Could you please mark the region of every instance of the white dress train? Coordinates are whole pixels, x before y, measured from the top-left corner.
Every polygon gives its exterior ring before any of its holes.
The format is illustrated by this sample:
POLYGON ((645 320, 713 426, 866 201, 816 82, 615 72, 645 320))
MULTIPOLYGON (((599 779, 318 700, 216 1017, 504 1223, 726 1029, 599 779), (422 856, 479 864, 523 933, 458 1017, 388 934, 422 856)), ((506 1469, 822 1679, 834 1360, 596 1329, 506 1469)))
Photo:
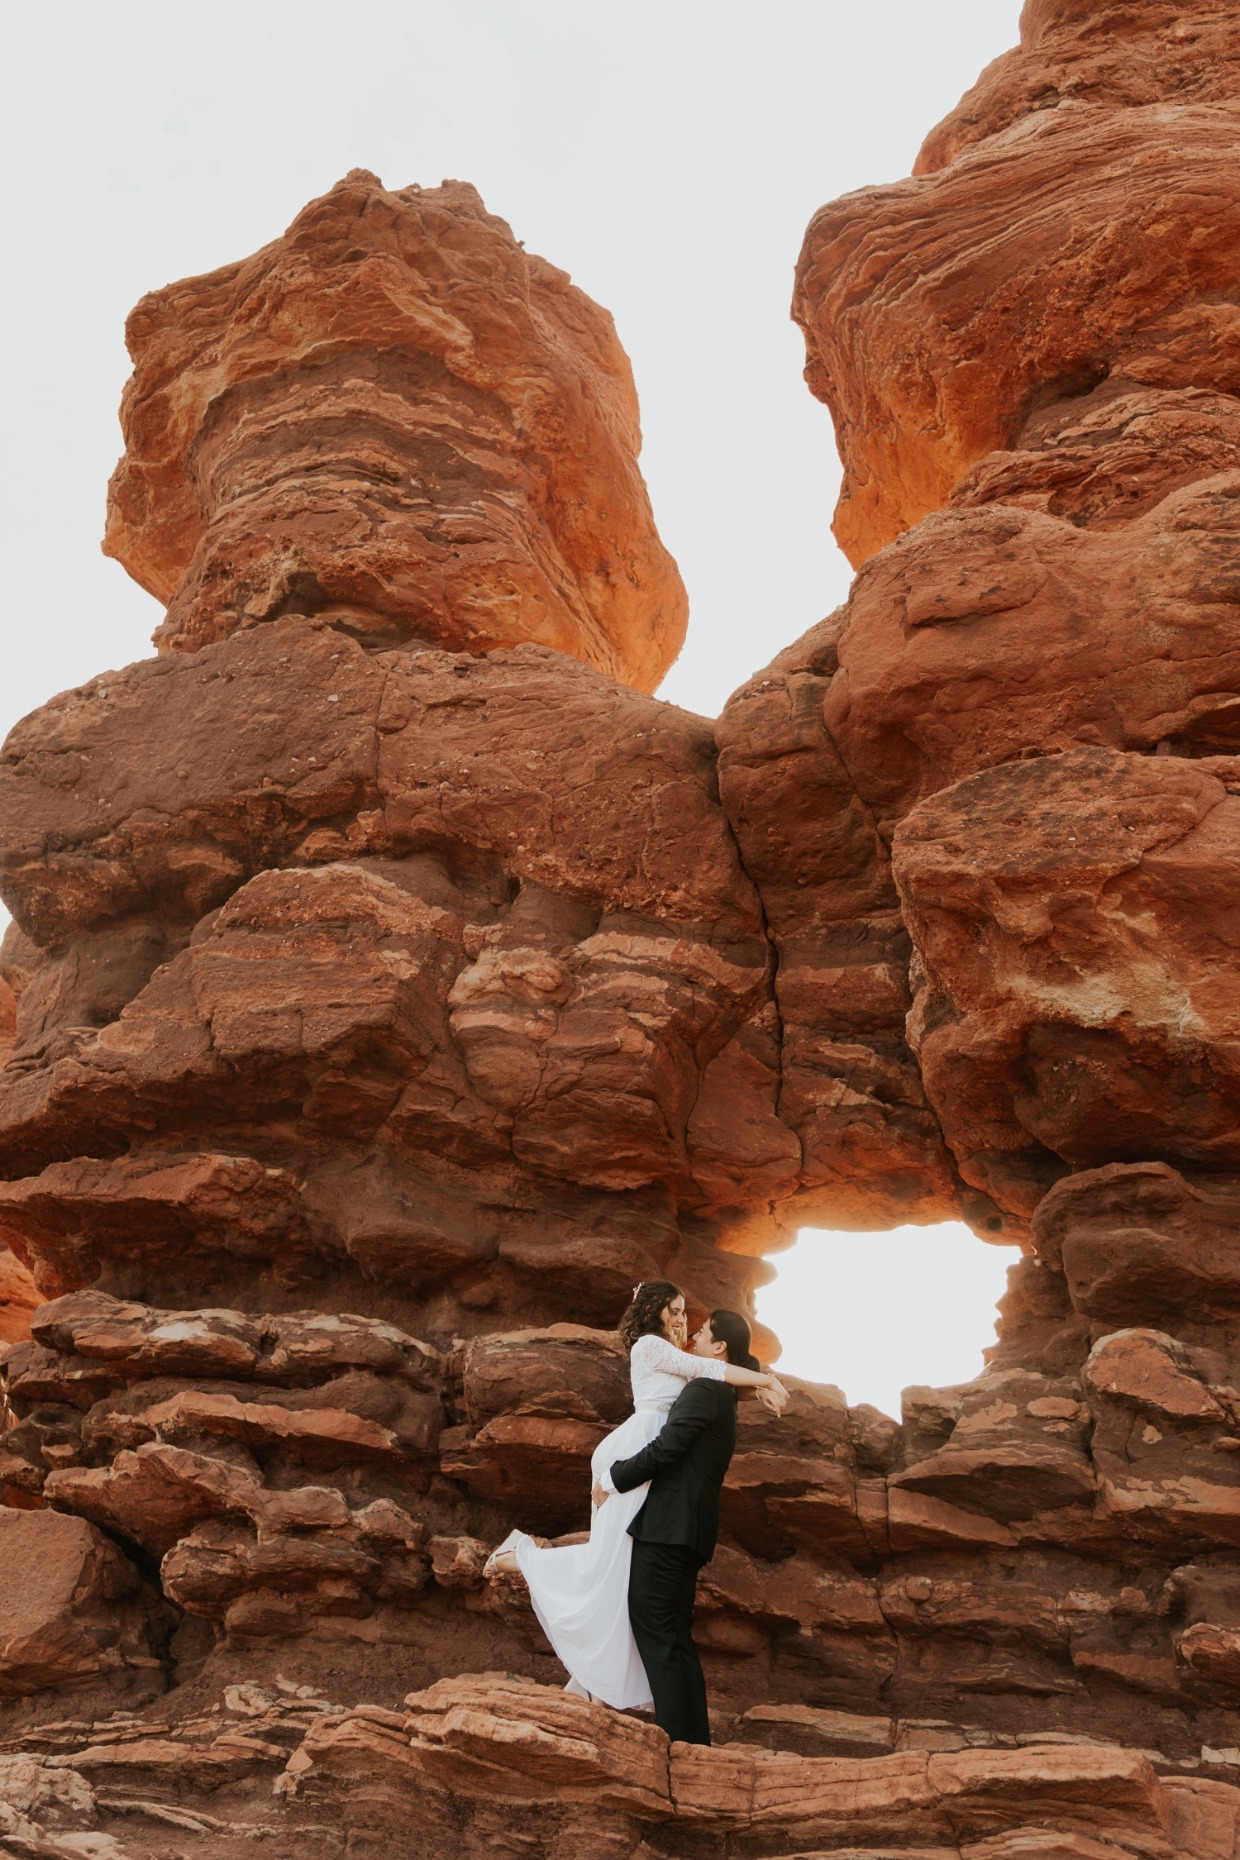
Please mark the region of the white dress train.
MULTIPOLYGON (((517 1534, 512 1549, 528 1587, 533 1609, 550 1643, 577 1686, 616 1709, 644 1708, 653 1703, 647 1677, 630 1628, 627 1599, 632 1540, 627 1529, 646 1499, 648 1485, 613 1495, 592 1513, 589 1541, 578 1545, 540 1548, 526 1533, 517 1534)), ((634 1413, 595 1448, 591 1461, 592 1481, 616 1461, 636 1454, 660 1432, 669 1409, 686 1382, 697 1377, 724 1380, 723 1359, 691 1356, 660 1335, 645 1335, 636 1341, 629 1356, 634 1413)))

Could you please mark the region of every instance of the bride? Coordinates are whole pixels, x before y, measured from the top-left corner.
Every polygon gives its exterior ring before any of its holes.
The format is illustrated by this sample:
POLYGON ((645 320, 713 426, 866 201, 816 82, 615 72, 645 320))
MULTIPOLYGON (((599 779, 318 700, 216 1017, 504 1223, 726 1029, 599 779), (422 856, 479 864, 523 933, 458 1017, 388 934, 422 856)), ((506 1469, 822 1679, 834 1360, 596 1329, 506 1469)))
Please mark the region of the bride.
MULTIPOLYGON (((566 1691, 581 1697, 592 1697, 620 1710, 649 1707, 653 1699, 630 1627, 627 1602, 631 1545, 628 1528, 646 1500, 647 1484, 626 1493, 612 1495, 593 1510, 588 1541, 577 1545, 540 1547, 526 1533, 514 1531, 488 1560, 485 1574, 520 1574, 527 1584, 535 1614, 570 1678, 566 1691)), ((727 1345, 704 1328, 711 1354, 686 1354, 687 1324, 684 1294, 670 1281, 651 1281, 638 1285, 618 1329, 629 1349, 634 1413, 597 1446, 590 1461, 594 1488, 615 1461, 635 1455, 659 1433, 668 1412, 687 1380, 707 1376, 755 1391, 779 1413, 787 1396, 775 1376, 727 1361, 727 1345)))

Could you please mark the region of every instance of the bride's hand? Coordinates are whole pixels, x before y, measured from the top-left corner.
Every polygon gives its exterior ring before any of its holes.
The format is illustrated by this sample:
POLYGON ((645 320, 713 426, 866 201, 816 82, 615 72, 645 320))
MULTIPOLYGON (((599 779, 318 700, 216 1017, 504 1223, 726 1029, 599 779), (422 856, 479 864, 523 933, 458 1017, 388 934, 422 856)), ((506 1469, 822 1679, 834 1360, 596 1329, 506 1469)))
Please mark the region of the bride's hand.
POLYGON ((773 1374, 767 1387, 758 1390, 757 1399, 777 1418, 782 1415, 789 1399, 787 1391, 773 1374))
POLYGON ((591 1497, 593 1506, 597 1509, 609 1498, 610 1494, 597 1480, 593 1485, 591 1497))

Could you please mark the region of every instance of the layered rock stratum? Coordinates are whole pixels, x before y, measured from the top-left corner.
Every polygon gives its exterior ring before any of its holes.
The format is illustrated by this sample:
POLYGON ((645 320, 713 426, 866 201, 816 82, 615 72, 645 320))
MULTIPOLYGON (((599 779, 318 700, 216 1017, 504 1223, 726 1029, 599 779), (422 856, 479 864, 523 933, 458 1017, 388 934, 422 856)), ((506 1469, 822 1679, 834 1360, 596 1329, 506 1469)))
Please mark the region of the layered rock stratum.
POLYGON ((168 605, 156 656, 59 697, 12 732, 0 763, 0 884, 14 919, 0 968, 0 1334, 6 1339, 0 1480, 0 1847, 41 1856, 397 1855, 896 1860, 1236 1860, 1240 1852, 1240 988, 1240 688, 1236 145, 1240 35, 1219 0, 1028 0, 1020 39, 929 138, 913 178, 824 207, 809 228, 795 287, 812 389, 830 403, 846 471, 836 531, 860 570, 848 601, 705 720, 651 696, 682 637, 685 600, 641 484, 633 384, 608 318, 457 184, 393 192, 354 172, 257 256, 139 304, 106 547, 168 605), (671 1275, 696 1307, 743 1305, 800 1224, 873 1227, 953 1216, 1019 1249, 990 1362, 968 1385, 907 1389, 899 1422, 801 1381, 781 1422, 748 1406, 699 1611, 716 1745, 670 1748, 653 1723, 570 1700, 520 1590, 482 1581, 485 1552, 514 1522, 550 1537, 582 1528, 589 1451, 627 1409, 626 1365, 611 1327, 636 1278, 671 1275))

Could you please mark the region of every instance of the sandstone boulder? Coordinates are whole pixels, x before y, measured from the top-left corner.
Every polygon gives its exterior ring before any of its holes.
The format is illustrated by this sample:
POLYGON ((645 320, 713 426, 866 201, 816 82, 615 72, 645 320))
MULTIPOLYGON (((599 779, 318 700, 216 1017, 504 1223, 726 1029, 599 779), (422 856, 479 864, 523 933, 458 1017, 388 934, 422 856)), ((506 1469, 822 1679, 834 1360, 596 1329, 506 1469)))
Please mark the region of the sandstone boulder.
POLYGON ((806 336, 809 386, 832 409, 845 470, 835 532, 855 566, 947 501, 958 479, 987 454, 1010 446, 1037 400, 1116 376, 1154 386, 1234 391, 1234 322, 1222 292, 1240 240, 1240 223, 1219 151, 1227 146, 1235 109, 1225 103, 1181 97, 1171 114, 1159 100, 1126 108, 1064 107, 1027 115, 1018 134, 1000 134, 917 179, 854 192, 812 219, 799 262, 794 312, 806 336), (1187 218, 1196 237, 1177 236, 1187 218))
POLYGON ((495 915, 484 868, 491 863, 597 908, 631 911, 711 930, 722 942, 741 943, 760 934, 757 898, 742 869, 715 785, 715 747, 708 723, 531 644, 477 658, 448 651, 370 652, 324 619, 292 615, 189 656, 139 662, 55 699, 9 734, 0 771, 5 827, 1 871, 18 920, 41 945, 137 909, 194 923, 266 866, 456 853, 455 879, 439 876, 439 893, 465 890, 472 921, 485 925, 495 915))
MULTIPOLYGON (((982 769, 1085 745, 1183 756, 1232 755, 1240 722, 1240 631, 1230 581, 1240 476, 1208 469, 1119 532, 1012 506, 1005 490, 997 504, 938 512, 905 534, 863 570, 850 596, 838 645, 839 668, 823 695, 823 724, 856 785, 858 799, 886 838, 915 803, 982 769)), ((1108 456, 1112 446, 1100 439, 1091 457, 1108 456)))
POLYGON ((1158 1313, 1227 1322, 1240 1302, 1240 1185, 1230 1174, 1188 1176, 1163 1163, 1116 1164, 1075 1174, 1058 1183, 1037 1206, 1031 1233, 1040 1258, 1063 1271, 1076 1310, 1111 1323, 1134 1322, 1158 1313))
POLYGON ((22 1697, 45 1691, 107 1683, 124 1696, 148 1696, 164 1689, 162 1666, 151 1641, 152 1620, 142 1602, 139 1572, 100 1531, 80 1516, 0 1507, 0 1563, 6 1574, 0 1593, 0 1698, 22 1697))
POLYGON ((926 1086, 964 1176, 1006 1208, 1026 1215, 1069 1165, 1087 1166, 1156 1155, 1224 1170, 1236 1159, 1237 1038, 1232 897, 1240 854, 1240 804, 1212 765, 1086 749, 1005 765, 967 780, 921 804, 898 830, 895 847, 896 872, 922 975, 910 1025, 926 1086))
POLYGON ((160 639, 184 651, 290 611, 329 612, 364 638, 414 638, 475 651, 534 639, 650 690, 679 650, 686 599, 674 566, 659 543, 636 462, 640 441, 632 377, 609 318, 554 267, 526 253, 465 183, 390 191, 358 169, 301 213, 283 237, 245 261, 149 295, 133 311, 126 332, 135 367, 122 410, 128 451, 112 483, 106 548, 170 608, 160 639))
POLYGON ((1092 1455, 1099 1474, 1101 1518, 1125 1533, 1149 1540, 1208 1546, 1240 1543, 1240 1468, 1234 1458, 1240 1449, 1233 1389, 1210 1384, 1210 1361, 1164 1332, 1131 1328, 1101 1337, 1087 1360, 1083 1376, 1094 1419, 1092 1455))

